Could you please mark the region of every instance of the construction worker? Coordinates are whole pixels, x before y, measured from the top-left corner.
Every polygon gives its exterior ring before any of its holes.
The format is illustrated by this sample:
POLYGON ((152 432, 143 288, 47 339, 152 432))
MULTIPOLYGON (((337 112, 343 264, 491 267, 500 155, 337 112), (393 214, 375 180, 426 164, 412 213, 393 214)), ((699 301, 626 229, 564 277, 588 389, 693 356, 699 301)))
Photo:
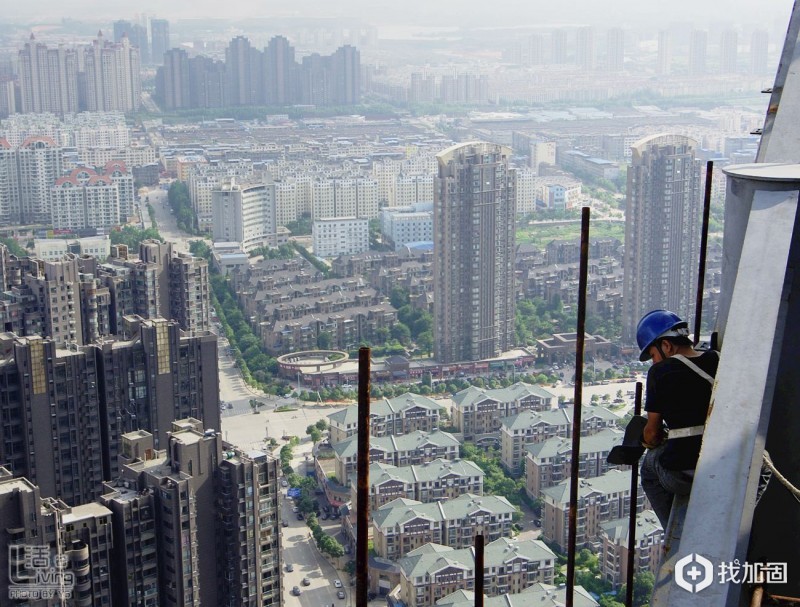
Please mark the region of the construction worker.
POLYGON ((651 311, 640 320, 637 329, 637 340, 640 350, 640 361, 653 360, 647 376, 645 408, 647 421, 643 431, 642 446, 648 449, 641 466, 641 484, 663 528, 667 528, 674 495, 689 495, 702 442, 702 437, 720 355, 715 351, 696 351, 689 337, 688 324, 674 313, 660 309, 651 311))

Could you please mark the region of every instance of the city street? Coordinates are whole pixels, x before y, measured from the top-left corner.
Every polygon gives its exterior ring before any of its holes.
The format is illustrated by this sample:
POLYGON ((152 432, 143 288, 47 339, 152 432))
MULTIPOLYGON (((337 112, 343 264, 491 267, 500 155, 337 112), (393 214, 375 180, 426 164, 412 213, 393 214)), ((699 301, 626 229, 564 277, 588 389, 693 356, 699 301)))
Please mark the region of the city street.
MULTIPOLYGON (((292 510, 292 500, 284 499, 282 503, 282 519, 288 522, 289 526, 282 528, 282 549, 284 594, 283 603, 290 607, 297 605, 304 607, 320 607, 339 604, 340 607, 348 604, 350 592, 346 582, 348 576, 340 577, 340 573, 321 555, 316 547, 304 520, 298 520, 292 510), (338 599, 334 583, 337 579, 343 582, 343 590, 348 597, 344 600, 338 599), (299 597, 292 595, 291 591, 295 585, 303 592, 299 597), (302 586, 302 578, 309 578, 310 586, 302 586), (289 563, 294 567, 292 573, 286 570, 289 563)), ((284 497, 286 490, 282 490, 284 497)))

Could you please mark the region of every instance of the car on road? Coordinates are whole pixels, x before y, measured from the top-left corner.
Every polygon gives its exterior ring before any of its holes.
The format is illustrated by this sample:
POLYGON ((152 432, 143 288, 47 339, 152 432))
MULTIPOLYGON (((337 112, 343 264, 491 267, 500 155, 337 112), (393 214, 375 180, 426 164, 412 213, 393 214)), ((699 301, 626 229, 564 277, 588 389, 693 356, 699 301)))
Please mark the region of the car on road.
POLYGON ((284 527, 288 527, 289 525, 288 521, 284 520, 282 522, 282 526, 284 527))
POLYGON ((297 520, 304 520, 304 516, 302 512, 297 512, 296 516, 297 518, 297 520))
POLYGON ((281 480, 281 486, 285 488, 286 487, 288 487, 288 482, 285 478, 281 480))
POLYGON ((304 577, 301 582, 303 586, 309 586, 311 583, 310 579, 308 577, 304 577))
POLYGON ((345 599, 346 597, 344 590, 339 590, 337 593, 337 598, 340 599, 345 599))
POLYGON ((320 518, 322 519, 320 520, 327 520, 329 518, 328 514, 323 512, 320 518))
POLYGON ((292 512, 297 513, 299 512, 299 510, 298 506, 293 506, 292 511, 292 512))
POLYGON ((286 566, 286 571, 289 572, 293 572, 294 570, 293 564, 289 563, 287 563, 286 566))
POLYGON ((299 596, 302 594, 302 590, 297 586, 294 586, 292 589, 291 594, 295 596, 299 596))
POLYGON ((334 584, 335 588, 342 588, 343 586, 342 582, 338 579, 334 581, 334 584))

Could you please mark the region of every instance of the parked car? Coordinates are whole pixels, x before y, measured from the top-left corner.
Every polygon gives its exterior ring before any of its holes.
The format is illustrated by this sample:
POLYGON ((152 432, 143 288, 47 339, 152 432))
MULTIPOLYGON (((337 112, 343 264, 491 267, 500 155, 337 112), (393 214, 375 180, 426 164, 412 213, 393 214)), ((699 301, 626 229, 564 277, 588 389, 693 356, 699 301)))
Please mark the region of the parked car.
POLYGON ((339 590, 337 593, 337 598, 340 599, 345 599, 346 597, 346 595, 344 591, 343 590, 339 590))
POLYGON ((334 584, 335 588, 342 588, 343 586, 342 582, 338 579, 334 581, 334 584))
POLYGON ((300 596, 302 593, 301 589, 298 586, 294 586, 292 589, 291 594, 295 596, 300 596))
POLYGON ((288 527, 289 525, 288 521, 284 520, 282 522, 282 526, 284 527, 288 527))
POLYGON ((289 572, 293 572, 294 569, 293 564, 289 563, 287 563, 286 566, 286 571, 289 572))
POLYGON ((284 478, 282 479, 281 480, 281 486, 285 488, 286 487, 288 487, 288 481, 284 478))
POLYGON ((301 582, 303 586, 309 586, 311 583, 310 579, 308 577, 304 577, 301 582))
POLYGON ((302 512, 297 512, 296 516, 298 520, 304 520, 304 516, 302 512))
POLYGON ((320 518, 322 519, 320 520, 327 520, 329 518, 328 514, 323 512, 323 513, 320 518))

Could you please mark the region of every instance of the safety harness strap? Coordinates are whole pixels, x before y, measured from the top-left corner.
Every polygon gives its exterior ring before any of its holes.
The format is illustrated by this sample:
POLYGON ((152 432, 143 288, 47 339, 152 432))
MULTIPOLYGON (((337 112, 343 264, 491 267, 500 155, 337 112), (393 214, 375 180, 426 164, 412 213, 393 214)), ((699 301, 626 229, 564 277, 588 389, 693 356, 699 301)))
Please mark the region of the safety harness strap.
MULTIPOLYGON (((683 438, 702 435, 706 426, 703 425, 694 426, 675 429, 670 429, 668 435, 668 440, 683 438)), ((705 379, 713 386, 714 382, 714 378, 704 371, 693 362, 683 355, 677 354, 671 357, 679 360, 701 377, 705 379)))

